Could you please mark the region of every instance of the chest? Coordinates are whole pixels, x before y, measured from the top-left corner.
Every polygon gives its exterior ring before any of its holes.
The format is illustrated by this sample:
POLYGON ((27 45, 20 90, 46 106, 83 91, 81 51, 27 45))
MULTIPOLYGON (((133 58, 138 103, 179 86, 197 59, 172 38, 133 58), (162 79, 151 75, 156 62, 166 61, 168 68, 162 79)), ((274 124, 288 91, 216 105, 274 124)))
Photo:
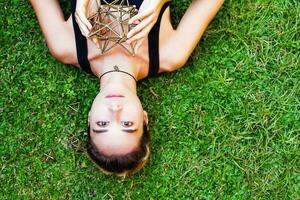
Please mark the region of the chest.
MULTIPOLYGON (((92 70, 96 70, 100 68, 105 65, 105 63, 113 64, 113 62, 120 62, 120 60, 115 59, 115 55, 119 56, 118 55, 122 55, 121 57, 127 57, 121 62, 126 62, 130 63, 135 62, 137 67, 138 65, 141 70, 141 74, 147 74, 149 67, 149 60, 150 62, 149 55, 153 48, 153 44, 151 44, 149 49, 149 42, 152 42, 148 38, 144 38, 143 42, 140 46, 135 56, 130 55, 130 53, 125 49, 131 47, 129 46, 123 46, 127 43, 120 45, 111 44, 106 48, 109 48, 109 51, 103 53, 99 48, 99 45, 103 45, 103 43, 97 45, 90 39, 87 40, 88 46, 88 58, 91 64, 92 70), (107 60, 112 60, 108 62, 107 60)), ((164 13, 160 22, 160 29, 157 36, 158 38, 158 45, 156 45, 158 49, 158 58, 160 72, 164 71, 165 61, 164 63, 165 57, 164 46, 169 43, 170 34, 174 31, 171 24, 170 18, 169 7, 164 13)))

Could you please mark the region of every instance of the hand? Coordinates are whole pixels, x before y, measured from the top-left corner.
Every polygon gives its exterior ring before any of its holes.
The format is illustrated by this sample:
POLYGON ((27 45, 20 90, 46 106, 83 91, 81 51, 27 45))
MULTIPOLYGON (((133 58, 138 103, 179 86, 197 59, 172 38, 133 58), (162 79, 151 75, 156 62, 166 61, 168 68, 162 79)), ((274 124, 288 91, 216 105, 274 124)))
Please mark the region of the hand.
POLYGON ((152 28, 156 22, 160 13, 160 11, 162 7, 167 0, 144 0, 139 10, 138 14, 131 18, 128 23, 131 24, 137 24, 127 35, 128 40, 127 41, 128 45, 129 44, 135 41, 137 43, 136 46, 136 50, 141 45, 143 41, 148 35, 152 28))
POLYGON ((80 29, 82 34, 86 37, 87 37, 90 32, 90 31, 92 27, 91 23, 87 20, 88 12, 87 14, 89 7, 88 9, 91 0, 77 0, 75 15, 75 18, 78 25, 80 29))

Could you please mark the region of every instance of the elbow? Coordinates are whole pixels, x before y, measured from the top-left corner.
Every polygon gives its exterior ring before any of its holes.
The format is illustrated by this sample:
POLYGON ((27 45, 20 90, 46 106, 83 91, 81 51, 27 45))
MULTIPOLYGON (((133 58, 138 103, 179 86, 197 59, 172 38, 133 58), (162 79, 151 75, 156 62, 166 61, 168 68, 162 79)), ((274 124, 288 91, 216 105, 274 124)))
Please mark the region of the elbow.
POLYGON ((182 67, 187 63, 189 56, 188 56, 184 54, 179 56, 178 57, 175 61, 175 64, 176 68, 181 68, 182 67))
POLYGON ((180 52, 179 52, 175 54, 173 61, 173 63, 172 63, 174 68, 177 69, 181 68, 182 67, 187 63, 189 56, 187 54, 180 52))
POLYGON ((171 72, 176 70, 182 67, 186 64, 188 60, 188 56, 184 54, 176 53, 170 56, 169 57, 168 61, 166 65, 165 70, 167 72, 171 72))
POLYGON ((224 4, 225 0, 221 0, 219 1, 220 7, 224 4))
POLYGON ((50 47, 49 45, 49 50, 52 56, 57 60, 62 63, 66 64, 70 64, 71 62, 71 55, 72 55, 70 50, 62 45, 51 45, 50 47))

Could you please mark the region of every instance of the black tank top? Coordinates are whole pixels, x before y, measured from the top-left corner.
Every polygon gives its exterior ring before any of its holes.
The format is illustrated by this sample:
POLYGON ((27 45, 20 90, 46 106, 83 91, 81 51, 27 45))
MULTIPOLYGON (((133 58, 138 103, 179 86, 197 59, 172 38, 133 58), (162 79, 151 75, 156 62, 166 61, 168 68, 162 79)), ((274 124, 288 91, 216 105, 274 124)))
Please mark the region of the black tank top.
MULTIPOLYGON (((171 4, 168 0, 163 6, 161 10, 158 18, 157 21, 149 33, 148 38, 149 60, 149 72, 147 77, 154 77, 158 75, 159 69, 160 60, 159 55, 159 35, 160 27, 162 16, 167 7, 171 4)), ((81 68, 86 72, 93 75, 90 64, 88 60, 88 55, 87 40, 85 36, 83 36, 75 19, 76 4, 77 0, 72 0, 72 18, 76 44, 76 49, 78 62, 81 68)), ((130 5, 135 5, 139 9, 143 1, 144 0, 129 0, 130 5)))

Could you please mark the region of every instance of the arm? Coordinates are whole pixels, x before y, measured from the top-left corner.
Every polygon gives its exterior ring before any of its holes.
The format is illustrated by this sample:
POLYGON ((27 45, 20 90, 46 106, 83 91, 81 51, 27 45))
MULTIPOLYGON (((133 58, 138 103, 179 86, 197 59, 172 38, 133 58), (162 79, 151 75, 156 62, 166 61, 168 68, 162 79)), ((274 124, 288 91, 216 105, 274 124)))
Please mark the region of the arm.
POLYGON ((169 58, 169 66, 166 67, 165 71, 172 71, 176 70, 184 65, 190 56, 196 46, 199 42, 202 36, 209 24, 221 7, 225 0, 193 0, 180 22, 178 28, 174 32, 168 41, 164 49, 163 49, 165 58, 169 58))
POLYGON ((75 64, 77 61, 76 56, 76 50, 73 32, 71 24, 71 20, 65 21, 64 17, 59 4, 57 0, 30 0, 30 2, 35 11, 41 28, 46 40, 46 42, 51 54, 58 60, 64 63, 69 64, 75 64))

